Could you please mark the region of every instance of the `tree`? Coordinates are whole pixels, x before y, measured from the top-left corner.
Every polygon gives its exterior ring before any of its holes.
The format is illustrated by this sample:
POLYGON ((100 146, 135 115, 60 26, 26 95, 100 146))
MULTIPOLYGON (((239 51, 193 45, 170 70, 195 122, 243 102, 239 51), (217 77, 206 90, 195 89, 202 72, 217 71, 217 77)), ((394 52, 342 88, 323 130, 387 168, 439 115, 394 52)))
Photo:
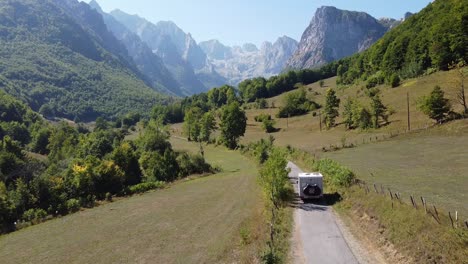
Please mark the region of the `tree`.
POLYGON ((367 129, 371 127, 371 121, 372 117, 368 110, 359 103, 358 102, 354 102, 352 108, 352 127, 354 128, 367 129))
POLYGON ((156 152, 147 152, 143 153, 140 159, 140 164, 143 170, 145 182, 166 181, 167 182, 175 180, 178 176, 179 172, 179 166, 176 159, 176 154, 171 150, 167 149, 163 154, 156 152))
POLYGON ((199 140, 201 129, 201 125, 200 121, 201 121, 203 114, 203 110, 198 107, 193 107, 189 109, 188 109, 185 114, 183 128, 185 134, 188 138, 189 141, 193 140, 198 142, 199 140))
POLYGON ((353 128, 353 106, 354 102, 352 99, 348 98, 344 106, 343 116, 345 125, 347 129, 349 129, 353 128))
POLYGON ((450 103, 448 99, 444 98, 444 93, 440 86, 436 86, 433 90, 430 95, 422 98, 419 105, 419 109, 425 114, 429 116, 430 118, 435 120, 439 123, 443 122, 446 116, 450 111, 451 107, 450 103))
POLYGON ((214 129, 215 129, 216 125, 215 119, 213 113, 211 112, 206 112, 201 119, 200 124, 200 130, 199 141, 202 142, 208 142, 210 139, 211 134, 214 129))
POLYGON ((245 112, 242 110, 237 102, 231 104, 224 107, 222 111, 220 129, 221 127, 221 139, 227 148, 234 149, 237 147, 238 141, 241 136, 244 136, 247 124, 247 118, 245 112))
POLYGON ((380 118, 382 118, 386 123, 388 120, 388 116, 389 116, 387 107, 383 104, 378 94, 373 95, 375 96, 371 96, 371 107, 372 123, 372 127, 375 128, 379 128, 380 126, 380 118))
POLYGON ((109 126, 108 122, 103 118, 102 117, 98 117, 95 122, 95 131, 102 130, 107 130, 109 126))
POLYGON ((465 68, 464 67, 464 63, 460 63, 455 66, 451 67, 455 69, 456 69, 459 78, 459 82, 456 84, 459 85, 458 89, 456 93, 456 97, 459 104, 462 106, 463 110, 463 114, 464 116, 468 115, 468 106, 466 100, 464 83, 467 72, 465 68))
POLYGON ((166 127, 154 120, 151 120, 146 127, 144 134, 136 141, 140 147, 142 151, 157 152, 162 154, 168 149, 172 150, 172 146, 168 140, 170 135, 166 127))
POLYGON ((333 89, 328 89, 327 91, 326 98, 326 102, 324 112, 325 115, 324 120, 325 124, 328 129, 334 126, 335 124, 335 120, 339 115, 338 109, 340 103, 340 99, 337 98, 336 93, 333 89))
POLYGON ((125 174, 125 178, 124 185, 128 186, 137 184, 141 182, 141 177, 142 175, 138 160, 139 158, 136 152, 135 148, 132 144, 132 142, 123 142, 121 145, 114 149, 113 154, 112 152, 111 158, 117 166, 121 168, 125 174))

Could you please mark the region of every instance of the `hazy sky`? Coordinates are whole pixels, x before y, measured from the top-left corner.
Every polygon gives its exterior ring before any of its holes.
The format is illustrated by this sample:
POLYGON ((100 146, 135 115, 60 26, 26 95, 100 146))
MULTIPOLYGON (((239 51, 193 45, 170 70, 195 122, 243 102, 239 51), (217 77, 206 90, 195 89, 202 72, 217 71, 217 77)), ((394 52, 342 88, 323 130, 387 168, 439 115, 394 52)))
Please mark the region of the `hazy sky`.
POLYGON ((385 17, 400 18, 408 11, 417 12, 426 6, 430 1, 426 0, 286 0, 166 0, 96 0, 102 7, 107 12, 117 8, 131 14, 136 14, 147 19, 152 22, 163 20, 169 20, 173 21, 186 32, 190 32, 197 42, 213 39, 217 39, 228 45, 238 45, 249 42, 259 45, 264 41, 275 41, 278 37, 286 35, 299 40, 317 8, 323 5, 335 6, 341 9, 366 12, 377 18, 385 17))

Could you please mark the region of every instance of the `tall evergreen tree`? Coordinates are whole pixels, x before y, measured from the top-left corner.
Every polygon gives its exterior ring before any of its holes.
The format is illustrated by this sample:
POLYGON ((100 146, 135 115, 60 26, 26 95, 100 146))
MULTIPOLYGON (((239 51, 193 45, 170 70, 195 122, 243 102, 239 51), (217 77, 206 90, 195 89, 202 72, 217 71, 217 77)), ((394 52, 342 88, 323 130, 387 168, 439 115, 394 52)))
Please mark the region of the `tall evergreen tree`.
POLYGON ((324 121, 326 126, 328 129, 334 126, 335 124, 335 120, 339 115, 338 109, 340 104, 340 99, 336 97, 336 92, 332 89, 328 89, 327 92, 326 97, 325 110, 324 108, 325 114, 324 121))

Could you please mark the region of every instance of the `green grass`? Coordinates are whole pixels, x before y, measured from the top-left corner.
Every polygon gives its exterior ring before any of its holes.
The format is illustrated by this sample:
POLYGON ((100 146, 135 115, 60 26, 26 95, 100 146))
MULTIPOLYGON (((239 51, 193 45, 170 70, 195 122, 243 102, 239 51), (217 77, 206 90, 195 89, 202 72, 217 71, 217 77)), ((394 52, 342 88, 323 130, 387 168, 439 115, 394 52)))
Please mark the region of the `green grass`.
MULTIPOLYGON (((442 224, 438 224, 430 214, 425 214, 423 209, 416 210, 409 205, 396 202, 392 203, 391 199, 387 196, 378 195, 373 192, 367 193, 357 185, 342 192, 343 198, 335 207, 337 211, 351 227, 352 232, 358 237, 366 236, 365 240, 369 241, 383 250, 387 257, 394 258, 395 250, 404 257, 404 263, 467 263, 468 257, 468 231, 464 228, 452 229, 447 215, 440 215, 440 220, 442 224)), ((435 210, 430 209, 431 213, 435 210)))
MULTIPOLYGON (((222 148, 205 147, 205 151, 208 162, 222 167, 224 171, 218 174, 175 184, 168 189, 160 190, 118 201, 40 224, 0 237, 0 258, 2 263, 192 263, 249 262, 258 257, 258 253, 264 245, 264 236, 262 212, 263 206, 261 195, 256 183, 257 168, 253 162, 236 152, 228 151, 222 148), (250 238, 246 243, 241 241, 241 228, 247 229, 250 238)), ((182 140, 172 139, 173 147, 178 150, 197 151, 198 147, 182 140)))
POLYGON ((423 132, 402 136, 378 143, 364 145, 356 148, 323 154, 323 156, 333 159, 351 168, 356 173, 357 177, 371 184, 375 183, 380 184, 402 193, 408 200, 410 195, 415 195, 420 201, 420 196, 425 197, 430 204, 435 204, 444 213, 458 211, 462 219, 468 219, 468 206, 466 202, 468 198, 468 179, 467 175, 468 169, 468 154, 467 150, 468 134, 468 121, 457 121, 439 128, 423 132))
MULTIPOLYGON (((347 132, 340 116, 337 120, 338 126, 330 130, 320 132, 319 117, 314 117, 312 112, 306 115, 284 119, 276 119, 275 127, 281 130, 272 134, 276 139, 276 143, 281 146, 289 145, 310 152, 320 152, 322 148, 332 145, 341 145, 343 138, 348 143, 362 144, 363 140, 367 142, 371 138, 387 136, 391 133, 404 132, 407 127, 407 117, 406 94, 410 92, 410 102, 411 122, 414 129, 432 126, 433 122, 417 109, 417 102, 423 95, 428 95, 435 85, 440 85, 453 105, 456 111, 461 111, 460 107, 456 102, 457 74, 454 70, 449 72, 438 72, 431 75, 404 81, 400 87, 395 88, 385 85, 377 86, 381 91, 382 102, 396 113, 389 118, 390 124, 380 129, 364 131, 356 130, 347 132)), ((325 80, 325 87, 320 87, 319 82, 306 86, 308 97, 324 106, 326 90, 330 88, 337 90, 337 95, 342 101, 340 112, 342 114, 344 102, 348 98, 356 98, 365 105, 369 105, 369 100, 365 94, 364 84, 359 84, 347 87, 336 87, 336 77, 325 80)), ((253 109, 247 110, 248 124, 245 138, 241 139, 243 144, 268 137, 261 127, 261 123, 255 122, 254 117, 261 114, 271 114, 274 118, 279 108, 261 110, 253 109)), ((267 100, 269 105, 273 102, 277 108, 282 106, 283 98, 292 91, 267 100)))

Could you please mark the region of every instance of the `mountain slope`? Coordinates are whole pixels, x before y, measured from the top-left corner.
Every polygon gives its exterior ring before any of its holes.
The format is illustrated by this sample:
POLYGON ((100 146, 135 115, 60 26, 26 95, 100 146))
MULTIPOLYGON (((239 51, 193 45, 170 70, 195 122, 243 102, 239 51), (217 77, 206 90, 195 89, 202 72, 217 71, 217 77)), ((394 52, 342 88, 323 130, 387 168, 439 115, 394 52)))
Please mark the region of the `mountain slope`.
POLYGON ((113 38, 112 34, 97 30, 106 30, 106 26, 97 12, 72 0, 67 1, 68 5, 63 7, 64 2, 57 6, 56 1, 11 0, 0 1, 0 88, 25 101, 37 112, 45 105, 51 108, 57 116, 85 120, 92 120, 101 115, 111 117, 133 111, 144 112, 156 103, 161 102, 164 98, 155 92, 139 79, 139 73, 129 60, 124 49, 114 37, 115 43, 108 43, 102 36, 113 38), (80 18, 93 18, 91 23, 88 19, 80 18), (81 24, 85 20, 89 22, 81 24))
POLYGON ((280 73, 284 68, 287 61, 293 54, 297 47, 297 41, 286 36, 277 39, 276 43, 264 42, 260 50, 253 44, 248 43, 240 47, 229 47, 222 44, 216 40, 212 40, 199 43, 200 47, 204 50, 215 70, 220 73, 223 77, 229 80, 230 84, 236 85, 246 79, 258 77, 269 77, 280 73))
POLYGON ((108 28, 125 46, 136 65, 139 71, 141 71, 149 81, 154 89, 160 92, 179 96, 183 96, 184 94, 180 89, 178 84, 164 64, 161 58, 154 54, 150 48, 135 34, 129 30, 112 16, 104 12, 96 1, 92 0, 89 5, 101 14, 108 28))
MULTIPOLYGON (((127 27, 131 31, 139 36, 151 49, 155 53, 161 58, 180 86, 185 95, 190 95, 206 91, 210 88, 201 82, 197 75, 198 71, 210 72, 209 65, 206 65, 206 56, 193 39, 190 34, 185 34, 175 23, 168 21, 160 21, 156 25, 136 15, 130 15, 119 10, 113 10, 110 14, 118 21, 127 27)), ((216 85, 221 85, 221 82, 216 85)))
POLYGON ((432 2, 420 12, 409 17, 400 25, 390 31, 365 52, 340 61, 341 66, 338 71, 339 81, 344 84, 353 83, 356 79, 371 77, 388 81, 392 75, 398 75, 402 78, 410 78, 419 76, 427 71, 432 72, 436 70, 447 70, 451 63, 468 62, 468 7, 466 0, 446 0, 432 2))
POLYGON ((309 26, 305 31, 300 42, 297 50, 287 64, 287 68, 295 69, 312 68, 320 66, 332 61, 346 57, 365 50, 369 47, 385 33, 388 29, 378 21, 366 13, 340 10, 334 7, 323 6, 317 10, 309 26))

